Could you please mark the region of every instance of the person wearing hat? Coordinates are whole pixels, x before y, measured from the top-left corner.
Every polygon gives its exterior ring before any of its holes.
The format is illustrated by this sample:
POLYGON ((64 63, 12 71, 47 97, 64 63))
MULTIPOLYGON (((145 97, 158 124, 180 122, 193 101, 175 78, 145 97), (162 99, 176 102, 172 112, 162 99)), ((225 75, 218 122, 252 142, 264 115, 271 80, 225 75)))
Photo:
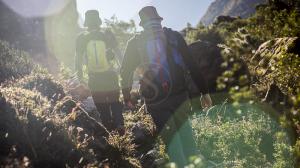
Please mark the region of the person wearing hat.
POLYGON ((120 53, 117 42, 112 32, 108 31, 104 31, 99 27, 102 23, 97 10, 88 10, 85 14, 85 18, 84 27, 88 28, 77 37, 76 44, 76 51, 75 68, 79 79, 82 84, 84 84, 83 73, 83 64, 86 64, 88 76, 89 77, 88 82, 89 89, 91 90, 92 96, 96 106, 100 114, 100 118, 103 124, 108 130, 112 130, 116 129, 122 131, 123 133, 124 125, 122 113, 122 104, 119 99, 120 93, 120 88, 118 78, 117 67, 116 69, 113 63, 114 61, 118 62, 120 59, 120 53))
POLYGON ((193 59, 188 47, 185 41, 179 32, 174 31, 168 28, 162 27, 161 23, 163 18, 159 16, 155 7, 151 6, 146 6, 140 10, 139 15, 141 20, 139 24, 144 30, 128 41, 121 69, 121 81, 123 97, 126 105, 130 107, 132 103, 130 99, 130 91, 132 87, 134 72, 140 72, 140 92, 144 99, 147 112, 151 115, 156 127, 158 136, 161 136, 167 147, 167 152, 171 161, 177 163, 179 167, 183 167, 188 164, 188 158, 194 155, 198 155, 191 126, 188 119, 191 110, 189 100, 187 88, 185 81, 185 75, 189 73, 199 89, 199 95, 203 108, 208 108, 212 106, 212 102, 208 92, 207 82, 193 59))

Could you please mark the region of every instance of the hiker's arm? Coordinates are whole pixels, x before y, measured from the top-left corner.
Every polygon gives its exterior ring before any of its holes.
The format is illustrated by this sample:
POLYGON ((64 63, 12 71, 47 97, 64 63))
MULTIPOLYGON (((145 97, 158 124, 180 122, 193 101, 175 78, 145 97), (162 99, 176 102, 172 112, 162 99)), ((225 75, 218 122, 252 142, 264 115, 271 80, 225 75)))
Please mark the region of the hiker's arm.
POLYGON ((124 57, 121 68, 120 72, 121 76, 121 81, 122 91, 125 103, 129 100, 130 100, 130 93, 132 86, 133 80, 133 76, 134 72, 138 65, 140 60, 139 57, 136 47, 138 47, 135 45, 133 40, 130 40, 127 45, 124 55, 124 57))
POLYGON ((82 48, 80 37, 78 37, 78 39, 76 41, 76 46, 75 61, 75 70, 77 74, 77 76, 80 82, 83 80, 83 73, 82 69, 83 59, 84 50, 82 48))
POLYGON ((179 40, 179 44, 181 52, 182 52, 183 60, 185 64, 189 70, 192 78, 199 90, 203 95, 208 94, 208 88, 207 81, 199 68, 199 67, 192 57, 192 54, 185 41, 182 36, 178 33, 177 34, 179 40))

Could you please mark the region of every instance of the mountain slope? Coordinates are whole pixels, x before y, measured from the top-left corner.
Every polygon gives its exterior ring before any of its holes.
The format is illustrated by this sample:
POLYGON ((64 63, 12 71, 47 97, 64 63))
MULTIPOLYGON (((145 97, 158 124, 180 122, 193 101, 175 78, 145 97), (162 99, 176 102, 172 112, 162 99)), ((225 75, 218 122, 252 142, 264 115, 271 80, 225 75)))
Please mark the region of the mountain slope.
POLYGON ((239 16, 243 18, 248 17, 255 12, 255 9, 256 5, 267 2, 265 1, 267 0, 215 0, 209 7, 205 15, 201 18, 201 22, 205 25, 209 25, 209 24, 213 23, 214 19, 219 16, 221 15, 238 16, 239 16))
POLYGON ((77 23, 78 17, 76 6, 77 6, 76 1, 66 1, 59 3, 55 3, 55 0, 48 0, 43 3, 39 1, 29 1, 28 4, 21 3, 17 3, 7 0, 0 0, 0 40, 6 41, 17 48, 29 52, 34 61, 43 65, 52 71, 56 71, 59 64, 57 60, 62 62, 69 67, 73 67, 72 60, 74 56, 75 44, 75 39, 78 33, 79 28, 77 23), (52 13, 45 14, 49 7, 46 4, 58 4, 64 3, 61 8, 55 7, 50 9, 56 11, 52 13), (36 14, 33 16, 26 16, 32 13, 36 14), (31 9, 32 6, 38 6, 35 8, 31 9))

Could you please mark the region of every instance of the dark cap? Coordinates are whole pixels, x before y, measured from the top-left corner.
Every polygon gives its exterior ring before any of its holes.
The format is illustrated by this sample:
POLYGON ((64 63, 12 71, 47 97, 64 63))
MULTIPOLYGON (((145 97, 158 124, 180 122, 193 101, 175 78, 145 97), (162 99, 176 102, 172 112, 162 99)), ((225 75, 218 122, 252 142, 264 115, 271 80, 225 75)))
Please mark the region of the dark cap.
POLYGON ((85 17, 84 27, 87 27, 93 25, 99 26, 103 23, 102 22, 99 16, 99 12, 96 10, 88 10, 87 12, 86 10, 85 17))
POLYGON ((151 6, 147 6, 143 8, 139 11, 139 15, 141 20, 139 24, 141 26, 145 23, 150 20, 158 19, 159 20, 163 20, 163 18, 159 16, 157 11, 155 7, 151 6))

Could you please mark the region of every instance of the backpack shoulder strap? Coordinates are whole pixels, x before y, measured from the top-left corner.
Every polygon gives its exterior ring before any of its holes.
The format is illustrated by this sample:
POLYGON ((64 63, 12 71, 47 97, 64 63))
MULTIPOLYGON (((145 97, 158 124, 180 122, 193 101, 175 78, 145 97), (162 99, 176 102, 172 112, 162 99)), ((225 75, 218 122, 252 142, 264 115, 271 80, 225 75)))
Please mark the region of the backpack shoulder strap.
POLYGON ((175 48, 179 47, 178 46, 178 40, 177 33, 170 28, 168 28, 164 27, 163 29, 167 38, 167 42, 169 46, 170 45, 175 48))
POLYGON ((143 31, 141 32, 136 34, 133 39, 136 44, 137 48, 137 51, 140 57, 142 63, 143 62, 144 64, 145 60, 144 56, 145 54, 145 42, 146 44, 145 39, 144 33, 143 31))
POLYGON ((184 86, 186 86, 186 77, 188 73, 188 71, 184 63, 183 58, 183 54, 180 49, 179 37, 179 33, 169 28, 164 28, 164 31, 166 35, 167 39, 167 56, 170 67, 170 71, 172 76, 174 79, 178 77, 174 72, 178 71, 178 65, 179 65, 183 73, 184 80, 180 80, 179 85, 184 86), (179 54, 174 55, 174 51, 176 54, 176 52, 179 54), (178 61, 180 62, 177 62, 178 61))

